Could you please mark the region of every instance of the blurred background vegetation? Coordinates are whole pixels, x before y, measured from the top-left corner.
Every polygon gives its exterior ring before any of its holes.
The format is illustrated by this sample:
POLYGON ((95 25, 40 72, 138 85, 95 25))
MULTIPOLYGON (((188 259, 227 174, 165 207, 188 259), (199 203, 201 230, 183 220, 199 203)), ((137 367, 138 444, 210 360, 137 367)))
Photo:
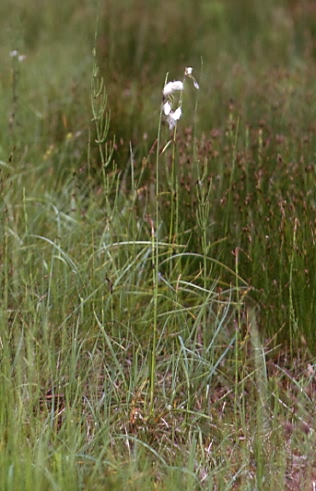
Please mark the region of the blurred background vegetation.
MULTIPOLYGON (((315 54, 315 7, 311 0, 283 0, 262 2, 249 0, 243 0, 237 3, 232 0, 183 0, 181 4, 164 0, 160 3, 138 0, 89 2, 84 0, 80 3, 69 0, 54 5, 47 0, 22 2, 17 0, 1 2, 1 28, 2 94, 8 96, 11 87, 9 50, 16 49, 27 56, 20 82, 24 118, 36 131, 36 143, 64 137, 63 132, 86 128, 89 111, 89 82, 91 70, 91 53, 94 42, 97 14, 98 18, 97 52, 109 95, 112 114, 112 132, 138 147, 144 144, 144 134, 151 142, 156 132, 161 90, 166 74, 172 79, 181 77, 185 66, 192 65, 201 79, 201 89, 198 117, 198 129, 205 131, 225 125, 229 106, 233 102, 246 124, 257 124, 262 118, 280 132, 288 127, 295 113, 299 118, 305 130, 314 119, 313 105, 302 104, 302 98, 313 97, 312 77, 315 54)), ((2 104, 10 104, 10 97, 2 97, 2 104)))

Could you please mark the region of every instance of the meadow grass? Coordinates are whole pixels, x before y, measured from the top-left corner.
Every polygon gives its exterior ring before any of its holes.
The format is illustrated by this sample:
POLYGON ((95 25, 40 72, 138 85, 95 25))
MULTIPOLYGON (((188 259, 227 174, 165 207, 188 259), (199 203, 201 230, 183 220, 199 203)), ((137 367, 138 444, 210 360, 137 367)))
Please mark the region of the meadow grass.
POLYGON ((0 80, 1 109, 0 166, 1 211, 0 248, 1 307, 0 316, 0 471, 2 490, 205 490, 312 490, 315 485, 315 274, 315 55, 313 23, 316 13, 310 2, 266 2, 242 0, 242 10, 235 0, 190 2, 145 2, 138 0, 77 4, 72 0, 59 4, 35 2, 3 2, 0 7, 2 73, 0 80), (192 65, 201 90, 197 91, 188 82, 183 93, 183 115, 173 131, 165 124, 160 100, 165 81, 183 78, 184 67, 192 65))

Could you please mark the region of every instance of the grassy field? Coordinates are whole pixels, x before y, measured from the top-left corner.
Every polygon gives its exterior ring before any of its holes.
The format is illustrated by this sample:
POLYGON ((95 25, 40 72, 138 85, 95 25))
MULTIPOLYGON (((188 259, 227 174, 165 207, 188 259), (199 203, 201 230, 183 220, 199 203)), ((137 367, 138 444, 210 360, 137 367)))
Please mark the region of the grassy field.
POLYGON ((173 0, 110 0, 92 1, 4 0, 0 6, 0 187, 1 191, 0 264, 0 463, 1 491, 206 490, 314 490, 316 485, 315 435, 316 369, 316 252, 315 247, 316 173, 316 9, 313 0, 173 0), (170 130, 161 96, 166 82, 184 79, 184 89, 163 100, 176 109, 180 103, 183 115, 170 130), (199 90, 183 71, 191 65, 199 90))

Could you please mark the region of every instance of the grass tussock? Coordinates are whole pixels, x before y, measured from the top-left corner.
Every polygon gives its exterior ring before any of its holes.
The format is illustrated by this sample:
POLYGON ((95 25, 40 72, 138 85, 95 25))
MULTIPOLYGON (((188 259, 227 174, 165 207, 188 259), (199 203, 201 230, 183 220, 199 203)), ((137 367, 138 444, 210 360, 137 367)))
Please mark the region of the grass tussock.
POLYGON ((0 472, 3 490, 193 490, 313 490, 316 482, 314 409, 315 405, 315 182, 314 8, 311 2, 264 2, 243 0, 241 9, 233 0, 160 3, 132 0, 123 5, 111 1, 101 2, 98 8, 87 1, 78 5, 69 0, 57 8, 49 2, 16 2, 14 10, 4 1, 0 7, 3 70, 0 79, 0 178, 2 225, 0 229, 0 472), (193 66, 182 83, 162 101, 162 91, 168 81, 183 80, 184 68, 193 66))

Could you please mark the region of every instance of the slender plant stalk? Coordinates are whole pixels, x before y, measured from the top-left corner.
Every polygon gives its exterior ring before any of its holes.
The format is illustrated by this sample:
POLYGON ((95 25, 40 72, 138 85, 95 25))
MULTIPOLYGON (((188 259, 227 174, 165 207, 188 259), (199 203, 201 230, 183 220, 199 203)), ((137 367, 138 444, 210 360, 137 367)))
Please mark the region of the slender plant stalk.
POLYGON ((230 180, 229 186, 228 205, 227 207, 228 213, 226 214, 225 233, 224 235, 227 236, 228 232, 231 209, 233 205, 232 203, 233 189, 233 183, 235 171, 237 156, 237 146, 238 138, 239 122, 238 118, 234 135, 233 131, 233 116, 234 115, 230 114, 229 119, 230 130, 229 131, 229 137, 232 144, 232 162, 230 180))
POLYGON ((156 358, 157 334, 158 303, 159 256, 159 154, 160 142, 161 128, 162 110, 160 113, 158 128, 156 154, 156 175, 155 204, 155 224, 151 223, 152 256, 153 260, 153 306, 154 310, 153 315, 153 330, 151 354, 150 365, 150 403, 149 407, 151 416, 154 411, 154 402, 155 380, 156 358))
POLYGON ((293 241, 292 252, 290 260, 289 281, 289 314, 290 336, 290 351, 292 355, 293 353, 295 335, 297 331, 297 324, 294 306, 293 301, 293 270, 294 256, 296 248, 296 234, 298 223, 297 217, 294 221, 293 237, 293 241))
MULTIPOLYGON (((204 333, 206 333, 207 315, 208 280, 207 265, 207 259, 209 247, 208 242, 208 232, 210 217, 210 198, 212 182, 207 183, 207 161, 205 163, 202 174, 198 178, 198 182, 196 187, 197 203, 197 209, 196 213, 197 223, 198 224, 201 237, 201 241, 203 256, 203 283, 205 299, 203 310, 203 325, 204 333)), ((200 175, 200 169, 198 171, 200 175)))
POLYGON ((96 137, 96 142, 98 146, 102 169, 105 199, 106 201, 108 211, 110 211, 109 195, 110 187, 109 177, 106 171, 108 166, 112 162, 112 158, 114 149, 114 142, 108 142, 108 135, 110 124, 110 112, 107 107, 108 99, 103 77, 99 73, 99 67, 96 58, 96 50, 94 47, 93 52, 93 66, 91 84, 91 105, 93 118, 92 119, 95 125, 96 137))
MULTIPOLYGON (((238 246, 235 250, 235 265, 236 287, 236 292, 237 314, 237 323, 235 331, 236 331, 235 338, 235 383, 234 406, 234 410, 235 414, 238 414, 238 397, 239 393, 238 389, 239 385, 239 376, 240 358, 239 360, 240 354, 240 339, 241 317, 240 292, 239 289, 239 251, 238 246)), ((238 418, 235 418, 236 430, 236 435, 239 428, 238 418)))
POLYGON ((170 218, 169 239, 169 243, 172 244, 177 240, 178 234, 179 214, 178 183, 178 171, 176 163, 176 145, 177 123, 173 131, 172 145, 172 159, 171 182, 171 205, 170 218))

